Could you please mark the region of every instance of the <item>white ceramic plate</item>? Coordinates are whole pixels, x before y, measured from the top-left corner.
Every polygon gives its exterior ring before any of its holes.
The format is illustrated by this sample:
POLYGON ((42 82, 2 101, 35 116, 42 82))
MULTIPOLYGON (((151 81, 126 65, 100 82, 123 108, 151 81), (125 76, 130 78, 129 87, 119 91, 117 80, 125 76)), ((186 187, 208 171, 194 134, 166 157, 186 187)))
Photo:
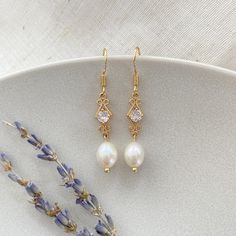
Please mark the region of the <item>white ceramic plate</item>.
MULTIPOLYGON (((126 115, 132 88, 132 57, 109 57, 108 74, 109 74, 108 91, 113 113, 111 141, 117 146, 119 153, 119 162, 109 175, 105 174, 96 162, 95 153, 102 139, 97 129, 98 124, 94 117, 97 107, 96 102, 99 92, 99 77, 103 64, 103 57, 74 60, 49 65, 8 76, 0 80, 0 118, 11 121, 18 120, 56 149, 63 161, 74 167, 78 175, 90 191, 96 194, 105 210, 113 216, 119 235, 126 236, 164 236, 215 235, 234 236, 236 231, 236 79, 236 72, 198 63, 172 59, 149 57, 140 57, 137 62, 140 75, 140 89, 145 117, 139 142, 146 148, 146 160, 139 173, 133 175, 123 160, 123 150, 130 140, 126 115)), ((80 206, 75 207, 73 194, 63 188, 53 164, 34 158, 36 152, 18 137, 15 130, 2 126, 0 134, 1 150, 10 154, 18 172, 37 183, 51 201, 58 201, 63 207, 67 207, 75 218, 79 219, 79 226, 84 225, 91 227, 96 223, 80 206)), ((0 219, 0 235, 36 236, 65 235, 51 220, 37 212, 28 202, 29 198, 23 189, 8 180, 1 171, 0 184, 1 188, 0 201, 1 206, 0 219)))

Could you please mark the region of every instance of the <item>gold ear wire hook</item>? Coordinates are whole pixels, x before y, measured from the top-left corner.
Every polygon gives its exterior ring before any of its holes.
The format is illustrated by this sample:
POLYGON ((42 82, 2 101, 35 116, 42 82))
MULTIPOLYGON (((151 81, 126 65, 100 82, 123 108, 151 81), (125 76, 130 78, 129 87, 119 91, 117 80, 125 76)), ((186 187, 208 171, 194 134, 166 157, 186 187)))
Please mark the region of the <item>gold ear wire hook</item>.
POLYGON ((103 55, 105 58, 104 70, 103 73, 106 74, 107 68, 108 54, 108 52, 106 48, 104 48, 103 51, 103 55))
POLYGON ((103 51, 103 55, 105 58, 104 65, 104 69, 101 76, 101 81, 102 93, 104 93, 106 89, 106 83, 107 77, 106 75, 107 69, 108 53, 106 48, 104 48, 103 51))
POLYGON ((137 91, 138 90, 139 78, 139 77, 137 69, 136 58, 138 54, 140 57, 141 53, 140 48, 138 47, 136 47, 134 53, 133 63, 134 69, 134 74, 133 78, 134 82, 133 80, 134 86, 134 91, 137 91))

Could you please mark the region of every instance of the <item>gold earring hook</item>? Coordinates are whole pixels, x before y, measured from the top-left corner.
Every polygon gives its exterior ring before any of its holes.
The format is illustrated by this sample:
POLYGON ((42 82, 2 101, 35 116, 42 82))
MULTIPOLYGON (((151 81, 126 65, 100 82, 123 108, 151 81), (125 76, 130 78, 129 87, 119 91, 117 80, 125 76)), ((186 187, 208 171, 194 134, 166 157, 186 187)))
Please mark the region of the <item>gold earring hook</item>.
POLYGON ((108 56, 108 52, 106 48, 104 48, 103 51, 103 56, 105 57, 104 68, 103 74, 106 74, 107 70, 107 66, 108 56))
POLYGON ((105 93, 106 89, 107 79, 106 72, 107 74, 107 66, 108 56, 108 52, 106 48, 104 48, 103 51, 103 55, 105 58, 104 65, 104 69, 101 75, 101 81, 102 93, 105 93))
POLYGON ((134 91, 137 91, 138 89, 139 81, 139 77, 137 69, 136 58, 138 54, 140 57, 141 53, 140 48, 138 47, 136 47, 134 53, 133 63, 134 67, 134 74, 133 79, 134 87, 134 91))
POLYGON ((138 47, 136 47, 134 52, 134 56, 133 60, 134 70, 135 74, 139 73, 137 71, 136 59, 137 55, 140 56, 141 54, 140 48, 138 47))

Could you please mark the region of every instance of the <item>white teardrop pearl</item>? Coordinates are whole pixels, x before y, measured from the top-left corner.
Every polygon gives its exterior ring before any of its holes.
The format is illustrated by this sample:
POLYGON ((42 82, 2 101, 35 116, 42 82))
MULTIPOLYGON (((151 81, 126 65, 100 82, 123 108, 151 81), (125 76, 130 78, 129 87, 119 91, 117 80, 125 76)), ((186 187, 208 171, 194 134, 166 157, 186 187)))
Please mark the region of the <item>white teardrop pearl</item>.
POLYGON ((144 160, 144 150, 142 146, 138 143, 134 141, 135 142, 132 142, 126 147, 124 155, 125 160, 128 166, 130 166, 134 172, 137 172, 138 167, 140 167, 144 160))
POLYGON ((105 141, 99 147, 96 154, 97 160, 99 164, 103 167, 105 172, 107 173, 110 172, 111 167, 113 167, 116 162, 118 158, 117 156, 118 156, 117 150, 116 148, 111 142, 105 141))

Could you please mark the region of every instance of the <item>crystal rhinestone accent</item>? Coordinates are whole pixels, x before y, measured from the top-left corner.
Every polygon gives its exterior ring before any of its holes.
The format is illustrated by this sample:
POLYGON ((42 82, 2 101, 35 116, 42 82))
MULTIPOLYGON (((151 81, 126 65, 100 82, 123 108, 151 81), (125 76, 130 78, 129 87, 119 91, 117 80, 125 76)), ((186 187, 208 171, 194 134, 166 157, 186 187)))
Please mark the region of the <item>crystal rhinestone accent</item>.
POLYGON ((108 111, 99 111, 97 115, 97 118, 99 122, 104 123, 108 122, 108 121, 110 117, 110 115, 108 111))
POLYGON ((133 122, 137 122, 141 120, 143 116, 143 115, 142 111, 138 109, 135 109, 132 111, 131 112, 129 116, 130 118, 133 122))

